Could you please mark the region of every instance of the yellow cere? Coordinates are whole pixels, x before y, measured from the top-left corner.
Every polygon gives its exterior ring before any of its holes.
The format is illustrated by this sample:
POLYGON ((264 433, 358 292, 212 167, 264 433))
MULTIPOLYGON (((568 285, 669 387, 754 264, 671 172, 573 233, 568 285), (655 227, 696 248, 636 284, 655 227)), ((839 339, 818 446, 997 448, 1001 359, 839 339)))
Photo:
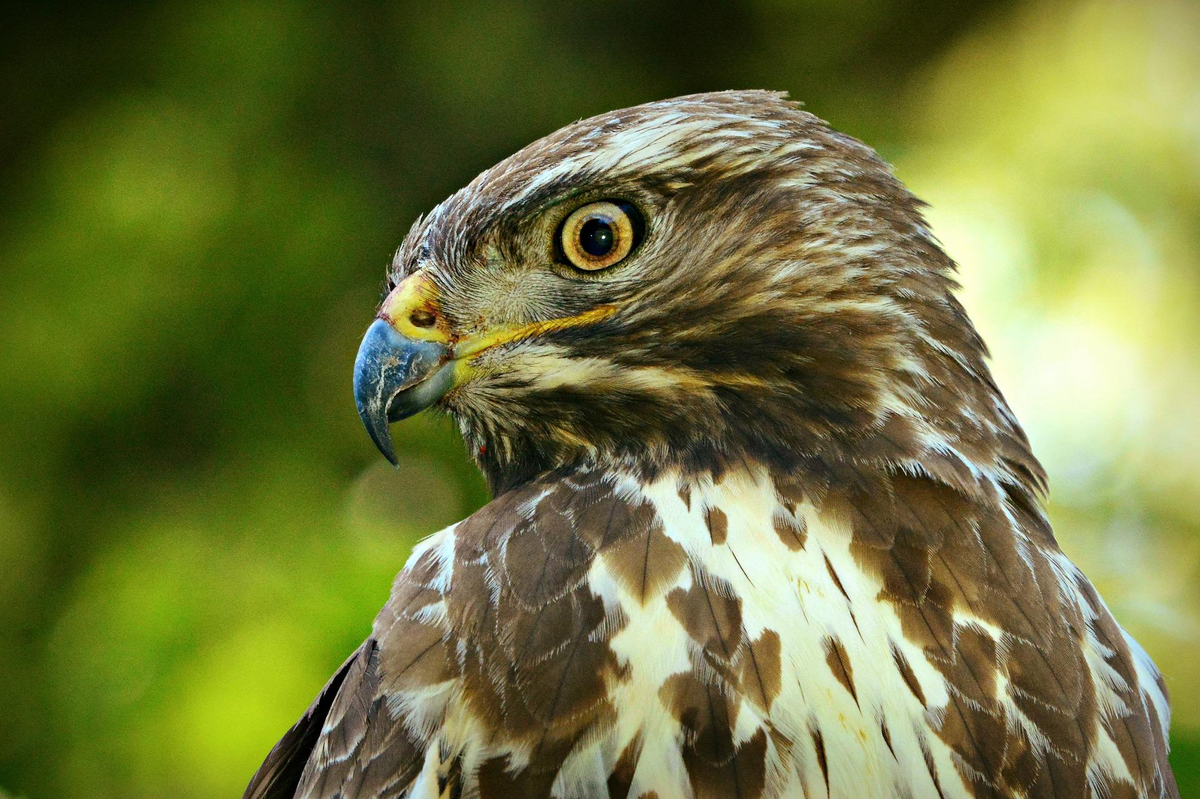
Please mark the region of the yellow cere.
POLYGON ((384 319, 400 334, 411 339, 449 343, 449 334, 440 320, 439 292, 435 283, 425 273, 419 272, 405 279, 393 289, 385 299, 377 316, 384 319), (413 311, 426 311, 439 321, 429 326, 418 326, 412 323, 413 311))

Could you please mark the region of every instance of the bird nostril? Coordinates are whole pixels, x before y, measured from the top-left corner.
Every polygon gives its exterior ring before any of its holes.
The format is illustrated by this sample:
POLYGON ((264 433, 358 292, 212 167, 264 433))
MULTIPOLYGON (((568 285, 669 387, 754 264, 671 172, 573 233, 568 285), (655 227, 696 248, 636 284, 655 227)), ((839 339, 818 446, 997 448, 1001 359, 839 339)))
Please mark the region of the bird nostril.
POLYGON ((410 315, 409 320, 415 327, 422 328, 432 327, 436 322, 437 316, 432 312, 424 308, 413 310, 410 315))

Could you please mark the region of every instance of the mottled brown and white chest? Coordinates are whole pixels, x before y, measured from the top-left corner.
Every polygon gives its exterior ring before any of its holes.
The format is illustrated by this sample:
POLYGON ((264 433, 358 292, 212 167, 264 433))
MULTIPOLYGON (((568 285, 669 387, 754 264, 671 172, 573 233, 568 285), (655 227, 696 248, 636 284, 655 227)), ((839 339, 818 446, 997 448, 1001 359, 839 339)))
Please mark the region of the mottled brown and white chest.
POLYGON ((1090 785, 1123 785, 1148 796, 1155 780, 1153 751, 1138 762, 1114 722, 1146 724, 1146 703, 1162 712, 1150 663, 1129 646, 1100 648, 1093 631, 1122 635, 1077 571, 1058 553, 1027 553, 1030 585, 1053 594, 1063 617, 1051 622, 1044 611, 1018 632, 1003 627, 1006 611, 995 594, 946 584, 975 577, 957 543, 911 558, 894 535, 885 546, 861 528, 865 499, 852 511, 841 496, 774 479, 763 470, 728 474, 719 481, 665 477, 649 482, 612 472, 561 476, 528 486, 421 544, 376 625, 387 704, 427 755, 413 787, 454 785, 465 797, 506 795, 708 797, 1054 795, 1068 779, 1087 797, 1090 785), (1074 646, 1075 674, 1058 675, 1062 662, 1036 664, 1025 649, 1036 639, 1074 646), (897 590, 896 572, 912 579, 907 589, 897 590))

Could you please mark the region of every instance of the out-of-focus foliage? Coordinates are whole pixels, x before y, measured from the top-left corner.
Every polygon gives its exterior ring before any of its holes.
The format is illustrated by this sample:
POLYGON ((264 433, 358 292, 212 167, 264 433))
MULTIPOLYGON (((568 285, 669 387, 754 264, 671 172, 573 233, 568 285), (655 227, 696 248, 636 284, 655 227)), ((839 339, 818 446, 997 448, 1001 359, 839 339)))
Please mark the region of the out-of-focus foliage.
POLYGON ((1165 670, 1176 708, 1174 756, 1184 794, 1200 793, 1200 692, 1190 670, 1200 656, 1197 587, 1200 570, 1200 42, 1200 14, 1191 2, 924 2, 889 0, 565 4, 220 2, 106 4, 89 11, 41 7, 0 22, 0 707, 0 790, 30 797, 203 797, 236 795, 263 755, 361 638, 415 539, 463 516, 487 498, 448 422, 420 417, 396 428, 402 468, 387 470, 360 429, 347 386, 357 339, 372 314, 387 259, 414 216, 520 145, 577 118, 628 104, 700 90, 754 87, 786 89, 820 115, 879 148, 931 208, 933 226, 963 265, 964 299, 994 350, 996 372, 1052 474, 1052 513, 1062 542, 1165 670))

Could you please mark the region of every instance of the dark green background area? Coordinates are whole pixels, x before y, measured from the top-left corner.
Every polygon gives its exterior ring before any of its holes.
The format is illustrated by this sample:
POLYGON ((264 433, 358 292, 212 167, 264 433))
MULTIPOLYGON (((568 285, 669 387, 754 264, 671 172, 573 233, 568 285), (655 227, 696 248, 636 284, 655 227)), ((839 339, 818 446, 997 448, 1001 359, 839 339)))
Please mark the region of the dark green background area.
MULTIPOLYGON (((483 504, 487 495, 448 421, 421 417, 394 429, 402 467, 387 470, 362 430, 349 394, 350 370, 359 337, 373 313, 390 255, 414 219, 490 164, 567 122, 615 108, 690 92, 734 88, 785 89, 814 112, 879 149, 915 188, 984 184, 1011 170, 986 155, 1014 142, 1014 107, 1034 110, 1077 94, 1069 82, 1116 58, 1147 67, 1146 83, 1078 93, 1098 101, 1052 118, 1081 124, 1200 74, 1175 39, 1197 22, 1186 4, 1150 3, 1128 38, 1123 5, 1103 2, 646 2, 478 3, 119 3, 82 7, 55 4, 0 12, 0 546, 0 797, 208 797, 236 795, 269 748, 363 636, 413 542, 483 504), (1060 31, 1064 47, 1080 47, 1078 77, 1055 67, 1060 31)), ((1195 661, 1196 494, 1200 443, 1169 472, 1148 457, 1115 495, 1071 491, 1052 510, 1061 529, 1083 529, 1066 550, 1084 561, 1124 540, 1110 531, 1136 507, 1141 544, 1180 565, 1166 612, 1139 607, 1149 579, 1119 567, 1102 587, 1117 612, 1159 660, 1177 697, 1174 758, 1184 795, 1200 794, 1200 699, 1183 664, 1195 661)), ((1164 100, 1167 118, 1139 110, 1141 138, 1078 134, 1088 145, 1050 160, 1071 164, 1079 151, 1106 165, 1095 181, 1059 180, 1116 199, 1144 229, 1171 291, 1187 297, 1200 283, 1192 223, 1200 218, 1198 113, 1164 100), (1127 152, 1137 152, 1149 168, 1119 168, 1127 152), (1154 213, 1160 195, 1173 217, 1154 213)), ((1027 267, 1043 304, 1089 280, 1088 233, 1044 214, 1028 226, 1027 267)), ((1191 441, 1166 423, 1169 395, 1149 415, 1152 440, 1191 441)), ((1200 386, 1191 354, 1172 362, 1169 387, 1200 386)), ((1191 336, 1185 322, 1166 316, 1164 336, 1191 336)), ((1021 174, 1024 194, 1038 198, 1037 171, 1021 174)), ((981 251, 951 249, 969 273, 981 251)), ((1056 442, 1053 415, 1030 432, 1056 442)), ((1133 347, 1156 352, 1156 339, 1133 337, 1133 347)), ((988 313, 986 291, 971 312, 988 313)))

